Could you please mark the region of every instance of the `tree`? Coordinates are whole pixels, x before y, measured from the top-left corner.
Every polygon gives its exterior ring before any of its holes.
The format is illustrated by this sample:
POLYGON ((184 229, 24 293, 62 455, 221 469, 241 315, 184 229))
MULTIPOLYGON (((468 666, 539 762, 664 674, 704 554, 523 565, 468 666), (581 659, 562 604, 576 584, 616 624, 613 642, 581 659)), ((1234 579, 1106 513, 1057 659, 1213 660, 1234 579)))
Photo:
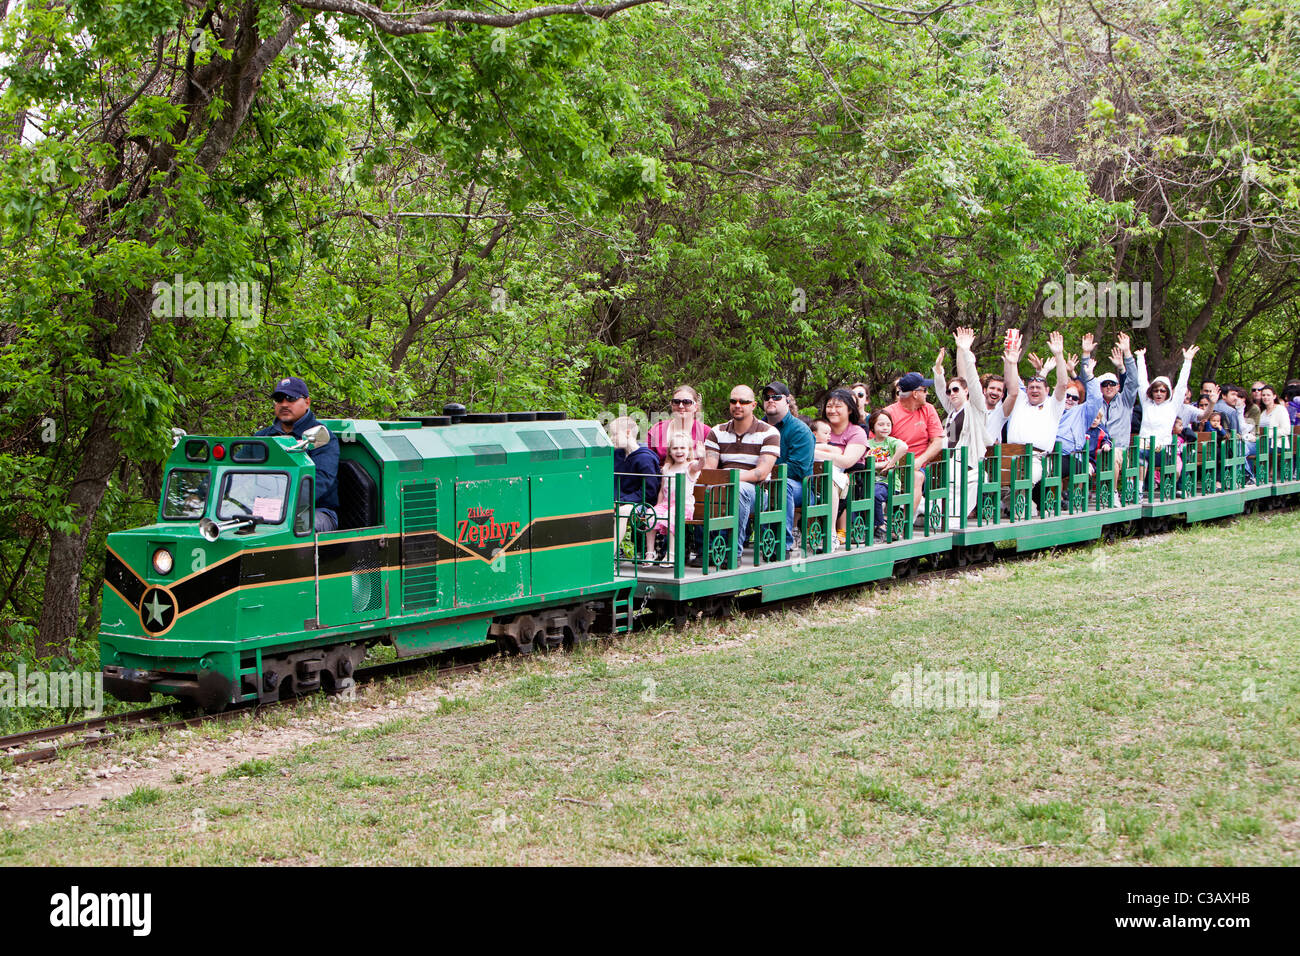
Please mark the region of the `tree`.
MULTIPOLYGON (((78 627, 78 582, 95 516, 124 456, 157 460, 164 425, 175 410, 176 389, 156 369, 152 352, 176 331, 156 319, 152 282, 177 272, 211 281, 273 282, 298 244, 262 227, 288 217, 275 188, 299 176, 320 177, 339 150, 328 105, 315 101, 310 85, 332 73, 331 42, 349 37, 402 66, 393 54, 424 38, 427 51, 450 35, 453 50, 470 29, 508 29, 557 16, 595 22, 650 0, 622 0, 606 5, 552 4, 515 12, 431 9, 397 12, 347 0, 313 0, 293 5, 258 2, 195 9, 175 0, 135 0, 103 7, 90 2, 49 0, 8 17, 3 115, 14 118, 1 183, 8 241, 22 246, 6 265, 25 269, 7 301, 7 364, 20 369, 43 349, 54 347, 36 375, 9 384, 7 399, 16 422, 61 391, 67 397, 67 459, 76 463, 49 529, 49 550, 39 617, 40 653, 66 653, 78 627), (262 109, 277 109, 276 126, 287 116, 313 139, 284 145, 294 152, 286 170, 257 169, 255 138, 266 131, 251 119, 262 109), (20 146, 27 124, 35 128, 40 142, 20 146), (304 37, 300 56, 286 56, 295 35, 304 37), (43 380, 34 400, 22 397, 38 377, 43 380), (409 38, 389 49, 383 37, 409 38)), ((463 64, 445 63, 446 72, 421 76, 433 92, 460 89, 463 64)))

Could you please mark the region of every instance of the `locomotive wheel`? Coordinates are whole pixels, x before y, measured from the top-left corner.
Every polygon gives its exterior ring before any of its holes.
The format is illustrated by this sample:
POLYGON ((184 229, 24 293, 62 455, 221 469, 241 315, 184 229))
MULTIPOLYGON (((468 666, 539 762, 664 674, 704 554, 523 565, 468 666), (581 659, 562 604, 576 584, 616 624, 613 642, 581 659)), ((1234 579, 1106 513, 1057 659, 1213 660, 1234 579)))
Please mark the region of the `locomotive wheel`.
POLYGON ((517 636, 519 650, 520 654, 539 653, 544 653, 548 650, 545 629, 541 622, 536 618, 530 615, 523 615, 516 620, 514 629, 517 636))

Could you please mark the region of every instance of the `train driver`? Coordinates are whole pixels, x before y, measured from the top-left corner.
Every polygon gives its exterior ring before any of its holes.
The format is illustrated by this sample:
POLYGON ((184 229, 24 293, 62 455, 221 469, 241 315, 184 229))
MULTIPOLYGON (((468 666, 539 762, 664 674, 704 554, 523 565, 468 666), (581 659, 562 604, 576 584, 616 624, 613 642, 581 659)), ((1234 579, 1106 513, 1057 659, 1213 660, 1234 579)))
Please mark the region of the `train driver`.
MULTIPOLYGON (((319 423, 310 408, 310 399, 307 385, 301 378, 289 376, 275 381, 272 392, 273 410, 275 423, 256 432, 255 436, 292 436, 301 440, 304 432, 319 423)), ((332 531, 338 527, 338 503, 337 477, 340 455, 340 441, 338 435, 332 433, 329 443, 319 448, 308 449, 308 453, 315 464, 315 530, 319 532, 332 531)))

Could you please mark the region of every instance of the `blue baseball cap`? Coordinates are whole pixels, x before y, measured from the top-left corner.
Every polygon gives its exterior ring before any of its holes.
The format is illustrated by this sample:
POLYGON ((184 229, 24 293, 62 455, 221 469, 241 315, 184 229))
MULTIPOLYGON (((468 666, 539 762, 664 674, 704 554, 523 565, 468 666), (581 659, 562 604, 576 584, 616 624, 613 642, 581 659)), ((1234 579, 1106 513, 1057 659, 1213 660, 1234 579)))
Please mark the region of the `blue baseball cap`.
POLYGON ((303 379, 296 377, 285 377, 275 383, 272 390, 272 397, 277 394, 283 394, 292 399, 301 399, 309 397, 308 387, 303 379))
POLYGON ((919 373, 913 372, 909 372, 900 378, 898 382, 898 389, 901 394, 906 394, 915 390, 923 387, 927 388, 932 387, 934 383, 932 379, 922 377, 919 373))

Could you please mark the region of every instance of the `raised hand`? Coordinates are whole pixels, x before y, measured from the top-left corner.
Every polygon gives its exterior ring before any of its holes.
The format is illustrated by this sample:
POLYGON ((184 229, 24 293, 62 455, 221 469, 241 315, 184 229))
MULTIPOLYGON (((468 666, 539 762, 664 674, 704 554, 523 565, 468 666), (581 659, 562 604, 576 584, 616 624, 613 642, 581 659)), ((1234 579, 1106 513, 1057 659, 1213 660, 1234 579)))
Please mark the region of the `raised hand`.
POLYGON ((1049 349, 1053 355, 1059 357, 1063 355, 1064 341, 1062 334, 1058 331, 1054 331, 1048 335, 1048 341, 1049 349))
POLYGON ((1070 378, 1076 377, 1077 368, 1079 360, 1079 355, 1073 354, 1064 360, 1064 367, 1070 378))
POLYGON ((1014 364, 1018 364, 1021 358, 1022 339, 1018 330, 1008 330, 1004 344, 1004 358, 1014 364))
POLYGON ((954 334, 954 339, 958 349, 964 349, 968 351, 971 349, 975 337, 973 329, 965 327, 959 327, 954 334))
POLYGON ((1134 358, 1144 358, 1147 350, 1146 348, 1142 348, 1133 352, 1134 358))
POLYGON ((1042 371, 1044 363, 1042 359, 1033 352, 1030 352, 1026 357, 1037 373, 1042 374, 1042 371))
POLYGON ((1199 347, 1194 344, 1189 348, 1183 349, 1184 361, 1191 361, 1199 351, 1199 347))
POLYGON ((1131 354, 1130 347, 1130 338, 1128 334, 1120 331, 1117 336, 1117 342, 1122 354, 1131 354))
POLYGON ((946 347, 941 347, 936 357, 933 367, 934 371, 942 375, 944 367, 944 363, 946 355, 946 347))
POLYGON ((1096 346, 1095 337, 1091 332, 1083 336, 1081 346, 1083 355, 1090 356, 1094 351, 1096 346))
POLYGON ((1118 371, 1124 371, 1124 355, 1119 344, 1112 347, 1110 354, 1110 359, 1112 363, 1118 371))

